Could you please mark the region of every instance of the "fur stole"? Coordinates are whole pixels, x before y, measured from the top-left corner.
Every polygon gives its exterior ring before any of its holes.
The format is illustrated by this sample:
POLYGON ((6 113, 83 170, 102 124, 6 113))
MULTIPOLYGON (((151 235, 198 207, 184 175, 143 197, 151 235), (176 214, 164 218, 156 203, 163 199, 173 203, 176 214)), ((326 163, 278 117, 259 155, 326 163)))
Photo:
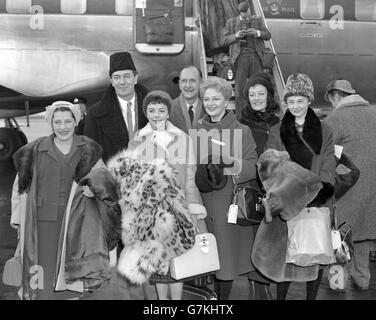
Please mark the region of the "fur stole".
POLYGON ((122 239, 124 247, 118 262, 118 271, 133 283, 140 285, 148 280, 152 273, 167 274, 169 267, 169 260, 182 254, 194 246, 195 232, 183 191, 179 187, 174 169, 165 161, 160 159, 149 161, 135 155, 132 151, 128 150, 117 155, 108 161, 107 167, 120 185, 121 198, 119 202, 122 213, 122 239))
MULTIPOLYGON (((287 110, 282 120, 280 131, 281 139, 292 160, 299 164, 303 167, 310 170, 311 169, 313 154, 311 152, 300 138, 295 126, 295 117, 287 110)), ((316 155, 320 154, 323 140, 322 133, 321 122, 312 109, 309 106, 308 109, 304 124, 302 137, 314 152, 316 155)))
MULTIPOLYGON (((13 156, 14 165, 19 176, 19 186, 18 193, 21 194, 25 192, 29 192, 33 175, 33 172, 36 155, 40 144, 44 139, 50 139, 50 136, 39 138, 32 142, 27 144, 19 149, 13 156)), ((97 162, 101 158, 102 152, 101 146, 96 142, 84 136, 77 136, 76 138, 85 143, 80 147, 81 151, 81 158, 75 170, 74 180, 78 183, 82 178, 88 174, 90 170, 97 162)))

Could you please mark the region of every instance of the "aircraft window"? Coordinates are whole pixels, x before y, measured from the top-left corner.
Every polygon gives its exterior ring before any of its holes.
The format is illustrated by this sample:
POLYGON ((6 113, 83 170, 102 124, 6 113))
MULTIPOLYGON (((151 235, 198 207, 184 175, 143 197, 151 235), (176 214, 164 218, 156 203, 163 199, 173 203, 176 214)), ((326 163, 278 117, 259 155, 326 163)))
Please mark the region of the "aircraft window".
POLYGON ((300 0, 300 14, 302 19, 323 19, 324 17, 325 11, 325 7, 324 0, 300 0))
POLYGON ((358 20, 372 20, 376 21, 376 0, 355 0, 355 18, 358 20))
POLYGON ((115 5, 115 12, 119 15, 133 15, 133 10, 134 6, 133 5, 133 1, 129 0, 116 0, 115 5))
POLYGON ((12 0, 7 0, 6 3, 6 10, 7 12, 12 14, 23 13, 30 13, 31 4, 31 0, 20 0, 16 1, 12 0))
POLYGON ((86 0, 61 0, 61 12, 65 14, 84 14, 86 11, 86 0))

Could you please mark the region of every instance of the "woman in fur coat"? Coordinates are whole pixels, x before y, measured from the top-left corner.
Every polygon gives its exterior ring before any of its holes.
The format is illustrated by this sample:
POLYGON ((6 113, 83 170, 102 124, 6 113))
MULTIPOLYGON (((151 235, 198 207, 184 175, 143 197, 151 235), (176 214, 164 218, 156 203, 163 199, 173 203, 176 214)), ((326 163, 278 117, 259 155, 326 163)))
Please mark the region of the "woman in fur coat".
POLYGON ((233 111, 225 109, 232 94, 232 87, 226 80, 212 76, 201 84, 200 94, 207 114, 199 122, 196 140, 197 144, 195 150, 197 151, 198 167, 196 175, 196 183, 200 190, 204 204, 208 212, 208 216, 206 220, 208 230, 216 236, 220 265, 220 270, 215 273, 215 290, 220 300, 228 300, 234 279, 239 275, 248 273, 253 269, 250 259, 252 240, 254 236, 253 226, 242 226, 227 222, 227 215, 231 203, 235 181, 241 183, 256 178, 256 163, 257 159, 256 146, 250 128, 238 122, 233 111))
MULTIPOLYGON (((93 231, 85 222, 84 209, 86 205, 90 206, 92 215, 97 208, 95 200, 91 205, 85 202, 85 197, 93 197, 93 193, 88 186, 78 186, 79 181, 90 173, 92 169, 104 166, 101 156, 102 149, 96 142, 84 136, 78 136, 73 133, 81 115, 78 107, 66 101, 58 101, 46 108, 46 118, 53 132, 50 136, 40 138, 24 146, 15 153, 14 160, 17 173, 12 196, 12 210, 11 225, 19 230, 23 269, 22 282, 22 299, 58 300, 79 297, 85 289, 101 286, 102 282, 109 279, 110 275, 108 264, 108 250, 105 237, 110 233, 116 237, 115 231, 117 222, 116 204, 118 196, 115 179, 101 171, 102 195, 111 187, 111 194, 106 195, 106 205, 112 201, 111 218, 107 221, 111 230, 100 239, 97 232, 104 230, 98 225, 104 220, 96 221, 97 226, 93 231), (74 231, 68 227, 74 206, 83 216, 79 225, 73 225, 74 231), (94 272, 98 281, 93 281, 94 272), (90 249, 91 256, 85 257, 90 249), (113 230, 110 226, 113 222, 115 226, 113 230), (81 234, 84 229, 85 235, 81 234), (69 266, 74 267, 71 271, 69 266)), ((114 244, 118 239, 107 240, 114 244)), ((98 215, 107 213, 99 210, 98 215)), ((93 181, 92 176, 86 180, 93 181)))
MULTIPOLYGON (((194 230, 198 228, 202 233, 206 231, 205 223, 203 219, 206 217, 206 210, 202 203, 201 197, 194 180, 196 169, 196 161, 191 138, 181 130, 176 127, 168 120, 171 109, 171 99, 167 92, 160 91, 152 91, 145 98, 143 104, 143 110, 148 120, 148 124, 142 129, 137 132, 128 147, 127 153, 133 157, 149 161, 161 160, 161 166, 165 160, 173 169, 175 173, 168 174, 167 178, 172 180, 176 176, 176 181, 182 192, 188 205, 188 220, 193 221, 194 230)), ((183 282, 172 279, 169 274, 153 273, 150 279, 150 283, 156 285, 157 292, 159 300, 165 300, 169 297, 173 300, 180 300, 182 296, 182 290, 183 282)), ((123 212, 123 225, 126 219, 126 212, 123 212)), ((119 262, 120 270, 122 262, 119 262)), ((128 243, 124 243, 125 247, 128 243)), ((158 163, 156 168, 159 168, 158 163)))
MULTIPOLYGON (((287 151, 292 161, 307 169, 312 171, 320 177, 323 186, 316 197, 308 206, 318 207, 322 206, 332 208, 332 198, 334 193, 335 165, 333 135, 328 125, 322 123, 313 110, 308 106, 314 101, 314 91, 311 79, 305 74, 297 73, 289 76, 286 83, 284 94, 284 99, 288 108, 281 122, 273 127, 265 148, 270 148, 282 151, 287 151)), ((256 252, 252 252, 252 259, 258 269, 266 275, 273 274, 284 274, 283 278, 277 279, 277 299, 282 300, 286 298, 291 281, 303 281, 317 274, 317 278, 307 282, 307 299, 312 300, 316 298, 322 275, 322 269, 317 266, 301 267, 285 263, 285 257, 274 256, 269 258, 275 262, 260 266, 254 259, 256 252)), ((285 221, 275 216, 273 220, 261 231, 274 230, 287 230, 285 221), (282 223, 278 229, 275 225, 282 223)), ((268 248, 280 245, 286 246, 286 242, 275 244, 271 239, 269 243, 264 243, 264 253, 268 252, 268 248)), ((274 238, 275 234, 269 233, 270 237, 274 238)), ((279 253, 283 253, 287 249, 283 248, 279 253)))
MULTIPOLYGON (((281 119, 276 115, 280 110, 280 106, 276 101, 274 95, 274 88, 270 76, 266 73, 261 72, 254 75, 246 82, 243 92, 243 100, 247 102, 242 109, 242 116, 240 123, 246 125, 251 129, 256 145, 256 149, 258 157, 262 154, 270 132, 270 128, 279 123, 281 119)), ((250 298, 253 300, 273 300, 270 290, 270 279, 265 278, 257 269, 253 269, 248 276, 250 283, 250 298)), ((252 181, 252 185, 260 190, 263 188, 259 178, 252 181)), ((258 225, 253 226, 255 235, 258 228, 258 225)))

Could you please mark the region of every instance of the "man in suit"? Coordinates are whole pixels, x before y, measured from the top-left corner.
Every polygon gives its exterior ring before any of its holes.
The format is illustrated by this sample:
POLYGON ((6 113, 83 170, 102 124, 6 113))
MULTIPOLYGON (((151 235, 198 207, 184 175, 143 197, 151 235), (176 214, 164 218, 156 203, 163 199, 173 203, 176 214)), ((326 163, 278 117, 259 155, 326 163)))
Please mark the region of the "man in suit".
POLYGON ((243 87, 247 80, 249 78, 254 74, 262 71, 262 58, 265 47, 264 40, 268 40, 272 37, 261 18, 251 14, 251 9, 248 1, 241 2, 238 8, 240 15, 227 21, 223 33, 223 44, 229 47, 229 54, 230 60, 234 66, 235 70, 235 86, 236 108, 236 114, 238 121, 241 117, 241 107, 243 104, 241 100, 247 98, 242 96, 243 87))
POLYGON ((144 127, 148 122, 143 112, 142 106, 143 100, 147 92, 146 88, 137 83, 138 79, 138 74, 131 55, 127 52, 120 52, 110 55, 110 64, 109 75, 111 78, 111 84, 108 88, 99 102, 89 108, 85 121, 85 127, 84 134, 96 141, 103 147, 103 160, 106 162, 113 156, 120 151, 128 147, 128 143, 136 131, 144 127))
POLYGON ((190 65, 181 70, 179 81, 179 87, 182 93, 177 98, 173 100, 171 110, 170 121, 177 127, 189 135, 189 130, 196 127, 198 121, 204 114, 204 110, 202 106, 202 103, 199 97, 199 89, 202 77, 201 72, 197 67, 190 65))

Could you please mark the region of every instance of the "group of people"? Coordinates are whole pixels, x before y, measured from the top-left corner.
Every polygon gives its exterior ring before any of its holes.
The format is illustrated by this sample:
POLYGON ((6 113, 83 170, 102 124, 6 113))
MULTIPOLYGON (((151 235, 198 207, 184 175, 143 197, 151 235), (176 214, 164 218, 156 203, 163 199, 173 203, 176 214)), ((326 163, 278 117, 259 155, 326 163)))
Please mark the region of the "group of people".
MULTIPOLYGON (((373 194, 376 152, 372 142, 375 137, 376 109, 355 92, 347 80, 335 80, 328 85, 326 96, 335 110, 322 122, 310 106, 314 99, 313 83, 307 75, 299 73, 288 76, 283 97, 287 109, 281 120, 278 116, 281 107, 276 100, 271 77, 262 71, 258 54, 258 40, 270 38, 270 34, 263 26, 251 24, 247 34, 232 31, 236 24, 248 23, 248 15, 227 24, 225 39, 230 44, 245 36, 244 41, 230 50, 230 55, 244 72, 236 72, 237 96, 241 96, 235 113, 227 108, 233 87, 225 80, 214 76, 203 81, 200 69, 191 65, 181 69, 179 81, 180 95, 173 100, 168 93, 158 90, 150 92, 138 82, 138 72, 129 52, 111 54, 109 73, 111 83, 100 101, 88 109, 83 121, 83 113, 77 105, 82 99, 72 102, 58 101, 46 108, 46 118, 53 131, 50 136, 37 139, 18 150, 14 157, 17 174, 13 189, 11 225, 19 230, 23 267, 22 298, 27 299, 64 299, 81 297, 84 291, 100 291, 110 279, 109 251, 117 247, 118 269, 120 274, 139 285, 155 285, 159 299, 182 299, 183 281, 172 279, 167 261, 192 247, 192 235, 198 232, 212 232, 217 240, 220 268, 214 275, 214 289, 219 299, 229 299, 233 281, 238 275, 248 275, 251 299, 272 299, 270 284, 277 283, 277 299, 285 299, 291 281, 307 281, 307 299, 315 299, 325 266, 298 267, 286 261, 280 248, 286 245, 287 222, 275 211, 272 222, 261 228, 228 223, 227 216, 235 185, 252 181, 261 191, 263 187, 257 172, 257 160, 269 148, 287 152, 292 161, 317 175, 322 183, 322 188, 308 206, 332 208, 335 199, 339 220, 349 222, 352 227, 355 248, 351 273, 354 283, 362 290, 368 289, 370 278, 368 263, 376 238, 376 203, 373 194), (339 145, 360 170, 359 180, 342 198, 334 199, 336 168, 334 145, 339 145), (163 179, 177 190, 161 195, 150 182, 150 176, 161 178, 153 185, 164 185, 163 179), (266 240, 263 244, 264 260, 252 261, 252 252, 261 249, 254 246, 261 233, 266 240), (150 218, 142 214, 143 210, 151 215, 155 222, 150 229, 143 229, 150 218), (135 244, 136 239, 149 245, 135 244), (134 171, 146 173, 138 177, 134 171), (137 189, 149 185, 141 192, 137 189)), ((249 6, 242 4, 239 12, 249 12, 249 6)))

